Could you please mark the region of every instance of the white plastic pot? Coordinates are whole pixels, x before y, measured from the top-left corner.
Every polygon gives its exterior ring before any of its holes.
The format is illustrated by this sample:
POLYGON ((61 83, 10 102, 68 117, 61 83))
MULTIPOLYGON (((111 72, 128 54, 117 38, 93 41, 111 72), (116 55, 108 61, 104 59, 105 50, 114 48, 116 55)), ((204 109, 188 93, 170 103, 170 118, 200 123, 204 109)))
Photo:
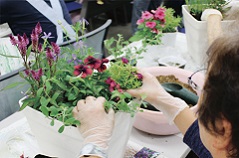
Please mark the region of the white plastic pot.
MULTIPOLYGON (((26 107, 23 111, 25 115, 30 126, 31 130, 35 136, 39 146, 42 152, 42 154, 47 155, 54 157, 65 158, 76 158, 80 151, 82 147, 83 139, 80 133, 76 127, 70 126, 65 127, 63 133, 58 133, 58 129, 63 123, 59 121, 55 121, 55 125, 53 126, 50 125, 51 120, 43 115, 42 113, 30 107, 26 107)), ((115 116, 115 124, 111 140, 109 146, 108 157, 121 158, 124 156, 125 150, 126 145, 128 140, 131 133, 132 126, 134 119, 127 113, 122 112, 118 112, 115 116)), ((22 100, 19 101, 20 105, 22 105, 22 100)))
MULTIPOLYGON (((205 21, 199 21, 194 18, 189 12, 188 7, 187 5, 183 5, 182 8, 183 17, 185 29, 186 36, 188 49, 188 52, 192 58, 196 63, 200 67, 204 65, 207 59, 207 57, 206 52, 209 46, 208 43, 207 24, 207 22, 205 21)), ((226 21, 226 20, 221 22, 222 29, 224 30, 234 21, 226 21)))

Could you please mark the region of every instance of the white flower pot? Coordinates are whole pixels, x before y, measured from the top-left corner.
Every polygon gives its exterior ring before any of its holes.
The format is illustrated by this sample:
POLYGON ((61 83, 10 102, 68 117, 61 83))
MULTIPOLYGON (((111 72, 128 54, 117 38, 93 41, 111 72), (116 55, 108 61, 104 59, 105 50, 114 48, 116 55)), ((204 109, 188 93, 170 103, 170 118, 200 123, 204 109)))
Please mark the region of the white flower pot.
POLYGON ((167 46, 174 47, 175 45, 177 34, 177 32, 172 32, 174 33, 163 33, 163 35, 161 39, 162 40, 162 44, 163 46, 167 46))
MULTIPOLYGON (((208 41, 207 26, 207 22, 205 21, 199 21, 194 18, 189 12, 187 5, 183 5, 182 8, 183 17, 186 35, 188 49, 188 53, 190 54, 192 58, 196 63, 196 64, 200 66, 204 65, 207 60, 207 57, 206 52, 208 48, 208 41)), ((226 20, 221 22, 222 29, 224 30, 234 21, 226 21, 226 20)))
MULTIPOLYGON (((59 121, 55 121, 55 125, 53 126, 50 125, 51 120, 43 115, 42 113, 30 107, 26 107, 23 111, 27 119, 30 126, 31 130, 35 136, 39 146, 42 151, 42 154, 60 158, 77 158, 82 147, 83 139, 80 133, 76 127, 71 126, 65 127, 64 133, 58 133, 58 129, 63 124, 59 121)), ((122 112, 118 112, 115 116, 115 124, 112 137, 109 145, 108 156, 110 158, 122 158, 124 154, 126 145, 128 140, 131 133, 132 126, 134 119, 129 114, 122 112)), ((20 105, 22 104, 20 99, 20 105)))

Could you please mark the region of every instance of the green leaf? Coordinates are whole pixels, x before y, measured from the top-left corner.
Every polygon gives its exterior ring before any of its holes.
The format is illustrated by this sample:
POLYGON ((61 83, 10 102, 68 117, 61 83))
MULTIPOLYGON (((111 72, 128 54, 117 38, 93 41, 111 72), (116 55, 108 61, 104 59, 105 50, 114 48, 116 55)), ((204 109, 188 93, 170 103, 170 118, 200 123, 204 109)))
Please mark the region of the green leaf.
POLYGON ((41 106, 40 109, 45 116, 49 116, 49 112, 47 107, 45 106, 41 106))
POLYGON ((62 133, 64 131, 65 125, 62 125, 58 130, 59 133, 62 133))
POLYGON ((17 82, 10 84, 0 90, 1 91, 7 90, 13 88, 14 88, 20 85, 25 84, 25 82, 17 82))
POLYGON ((51 113, 50 111, 50 116, 56 116, 59 112, 59 111, 56 107, 52 106, 50 108, 51 113))
POLYGON ((131 98, 132 97, 129 93, 125 92, 123 93, 127 98, 131 98))
POLYGON ((43 91, 43 87, 42 87, 38 89, 37 92, 37 96, 39 96, 40 97, 43 91))
POLYGON ((27 50, 26 57, 27 55, 27 59, 28 58, 30 54, 32 49, 32 45, 30 45, 27 50))
POLYGON ((40 100, 41 105, 43 106, 47 106, 50 101, 50 99, 46 99, 46 98, 42 96, 40 100))
POLYGON ((74 94, 70 93, 68 97, 68 100, 74 100, 78 97, 74 94))
POLYGON ((56 100, 61 93, 62 92, 58 91, 56 92, 55 92, 52 98, 54 100, 56 100))
POLYGON ((54 119, 52 119, 52 121, 50 123, 51 126, 54 126, 54 119))
POLYGON ((76 119, 72 117, 68 119, 64 122, 67 124, 73 124, 75 120, 76 119))
POLYGON ((54 78, 52 78, 52 82, 53 82, 57 85, 62 89, 66 91, 68 91, 68 87, 56 79, 54 78))
POLYGON ((49 93, 52 88, 52 87, 49 81, 46 81, 46 85, 45 83, 46 87, 46 92, 49 93))

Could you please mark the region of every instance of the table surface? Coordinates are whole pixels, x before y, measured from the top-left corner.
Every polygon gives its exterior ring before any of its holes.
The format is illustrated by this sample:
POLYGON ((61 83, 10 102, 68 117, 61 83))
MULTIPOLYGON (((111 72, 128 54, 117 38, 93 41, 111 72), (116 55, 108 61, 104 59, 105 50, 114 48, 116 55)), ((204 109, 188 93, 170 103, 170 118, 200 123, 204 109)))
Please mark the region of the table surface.
MULTIPOLYGON (((38 146, 36 139, 31 131, 29 126, 27 120, 22 112, 16 112, 0 122, 0 157, 17 158, 23 153, 30 158, 39 153, 42 153, 38 146)), ((163 136, 151 135, 133 128, 130 137, 130 141, 135 143, 143 147, 147 147, 151 149, 159 152, 166 157, 171 158, 183 158, 187 155, 190 150, 182 141, 182 135, 180 134, 171 135, 167 136, 163 136)))
MULTIPOLYGON (((0 157, 7 157, 18 158, 24 152, 27 156, 34 157, 40 150, 38 146, 34 136, 31 132, 29 126, 25 117, 22 112, 17 112, 0 122, 0 157)), ((190 150, 182 141, 182 135, 178 134, 166 136, 151 135, 133 128, 131 133, 130 140, 131 141, 143 147, 147 147, 153 150, 160 152, 165 156, 169 158, 184 158, 188 154, 190 150)), ((174 47, 168 47, 167 45, 159 47, 155 46, 149 46, 147 52, 143 54, 144 58, 137 63, 137 67, 143 67, 158 66, 157 60, 161 57, 170 55, 179 56, 185 59, 187 62, 185 69, 194 71, 200 68, 193 63, 192 59, 187 53, 187 46, 186 39, 185 35, 181 33, 177 33, 176 42, 174 47)), ((138 43, 134 43, 133 46, 139 45, 138 43)))

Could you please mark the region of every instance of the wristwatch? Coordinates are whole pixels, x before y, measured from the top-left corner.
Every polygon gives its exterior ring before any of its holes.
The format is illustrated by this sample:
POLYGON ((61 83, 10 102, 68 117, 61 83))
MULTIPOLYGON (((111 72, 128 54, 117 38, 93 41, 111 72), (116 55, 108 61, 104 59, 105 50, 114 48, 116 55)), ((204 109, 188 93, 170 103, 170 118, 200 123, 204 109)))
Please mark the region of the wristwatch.
POLYGON ((84 156, 98 156, 102 158, 107 158, 107 155, 105 151, 101 148, 91 143, 89 143, 85 145, 84 146, 81 150, 79 157, 84 156))

